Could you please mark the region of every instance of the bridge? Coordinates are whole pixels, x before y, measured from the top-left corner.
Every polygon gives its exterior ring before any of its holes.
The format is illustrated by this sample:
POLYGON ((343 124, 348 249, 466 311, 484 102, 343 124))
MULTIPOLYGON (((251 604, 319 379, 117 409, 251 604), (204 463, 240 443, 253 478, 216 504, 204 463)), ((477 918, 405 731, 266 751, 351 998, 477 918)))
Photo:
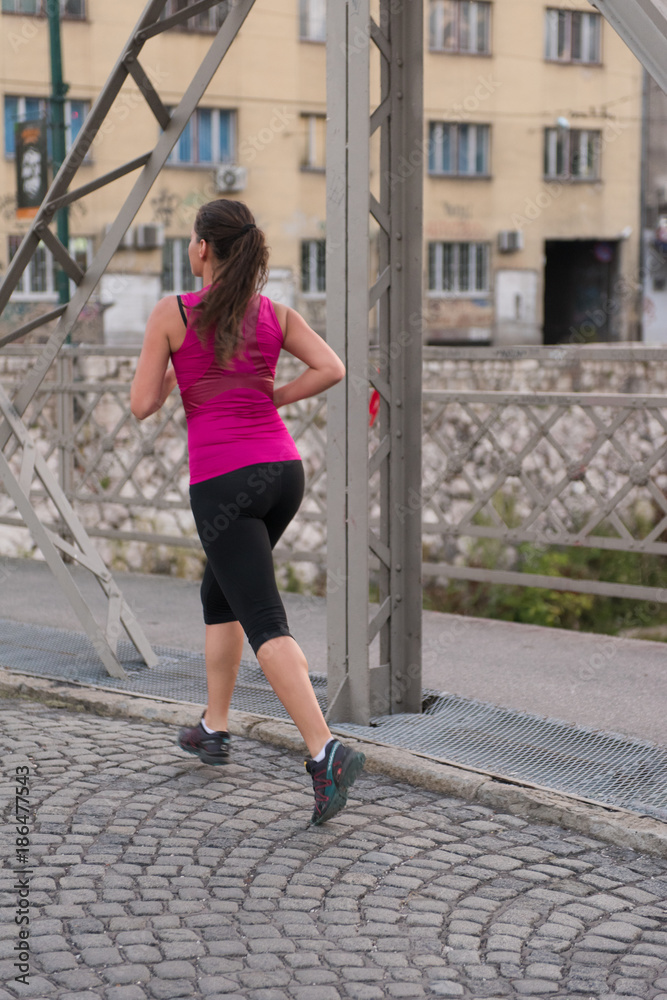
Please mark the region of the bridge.
MULTIPOLYGON (((432 718, 445 730, 463 709, 456 698, 468 698, 468 727, 504 731, 505 717, 479 723, 485 710, 492 714, 497 695, 485 689, 445 695, 449 675, 425 673, 422 604, 422 520, 408 514, 423 495, 422 406, 462 405, 470 416, 476 405, 509 406, 527 402, 488 392, 482 397, 453 392, 445 399, 430 399, 422 384, 423 356, 421 337, 399 340, 421 307, 421 176, 416 170, 395 190, 390 179, 422 137, 423 8, 420 0, 398 5, 382 0, 376 21, 367 0, 329 5, 327 43, 330 107, 327 139, 330 343, 345 362, 350 379, 329 391, 327 402, 326 568, 328 599, 317 620, 325 613, 326 655, 315 654, 330 721, 361 734, 399 726, 397 739, 406 745, 414 728, 425 734, 432 718), (373 364, 369 341, 369 310, 379 307, 379 347, 393 361, 381 372, 373 364), (370 141, 379 134, 383 183, 378 197, 369 190, 370 141), (380 231, 378 275, 363 264, 371 216, 380 231), (358 392, 358 382, 379 392, 378 421, 369 432, 367 392, 358 392), (380 61, 381 102, 371 107, 370 56, 380 61), (377 567, 378 602, 369 602, 370 566, 377 567), (378 474, 378 514, 373 518, 370 481, 378 474), (373 663, 368 652, 377 639, 378 657, 373 663), (382 724, 378 727, 378 696, 383 700, 382 724)), ((5 666, 44 674, 44 658, 28 652, 34 648, 63 649, 63 660, 78 664, 75 680, 98 685, 161 684, 166 661, 176 658, 180 676, 191 676, 170 646, 155 646, 143 617, 125 596, 133 581, 111 573, 91 539, 69 485, 49 461, 25 421, 39 399, 53 366, 71 357, 67 337, 247 16, 252 16, 253 0, 226 3, 221 27, 179 104, 170 113, 141 65, 141 52, 150 38, 215 5, 201 0, 163 19, 165 0, 149 0, 14 258, 0 288, 1 313, 41 240, 77 286, 72 300, 2 337, 0 351, 9 351, 31 330, 49 326, 48 336, 17 387, 0 390, 0 478, 22 521, 30 530, 87 640, 68 628, 8 616, 3 626, 5 666), (77 171, 127 78, 134 79, 163 132, 154 147, 87 184, 75 187, 77 171), (138 178, 97 253, 84 271, 53 232, 55 212, 134 172, 138 178), (45 524, 38 499, 51 502, 57 516, 45 524), (74 565, 93 579, 95 599, 74 565)), ((667 13, 663 0, 597 0, 596 5, 665 90, 667 13)), ((617 409, 611 424, 599 424, 590 457, 627 422, 628 411, 651 413, 662 428, 667 399, 654 393, 553 398, 546 393, 531 405, 617 409)), ((646 710, 640 722, 621 721, 614 739, 629 746, 638 781, 660 737, 646 710)), ((633 787, 623 799, 612 790, 569 788, 570 794, 664 818, 665 800, 645 785, 639 794, 633 787)), ((660 667, 663 645, 618 645, 623 661, 665 692, 660 667)), ((463 759, 466 739, 447 746, 423 744, 420 752, 505 776, 514 774, 513 760, 463 759)), ((650 452, 626 469, 632 486, 649 487, 661 473, 662 431, 658 429, 650 452)), ((578 729, 584 759, 600 722, 595 714, 570 715, 561 701, 558 714, 569 733, 578 729)), ((486 534, 518 541, 528 538, 541 501, 533 496, 535 506, 521 526, 486 525, 486 534)), ((509 705, 515 726, 522 712, 550 717, 552 701, 528 700, 509 705)), ((624 537, 626 548, 660 553, 662 522, 652 538, 624 537)), ((558 788, 558 777, 522 772, 516 782, 558 788)), ((509 651, 528 634, 494 625, 509 651)), ((2 591, 10 595, 26 570, 12 564, 2 591)), ((657 588, 639 588, 633 596, 665 603, 667 595, 657 588)), ((581 583, 543 578, 535 584, 586 591, 581 583)), ((502 482, 521 473, 509 452, 500 474, 502 482)), ((438 571, 474 579, 474 572, 440 561, 438 571)), ((466 455, 449 450, 449 476, 465 466, 466 455)), ((587 648, 588 636, 551 637, 561 651, 566 640, 587 648)), ((599 509, 612 516, 623 497, 600 499, 599 509)), ((554 744, 569 746, 564 735, 542 720, 554 744)), ((609 701, 627 701, 627 676, 609 701)), ((659 777, 665 760, 655 756, 648 770, 659 777)), ((249 688, 258 689, 252 663, 247 665, 249 688)), ((576 482, 580 471, 567 469, 568 483, 576 482)), ((546 646, 540 649, 540 664, 550 662, 546 646)), ((197 663, 188 639, 187 664, 197 663)), ((521 685, 518 665, 511 684, 521 685)), ((539 670, 532 683, 545 687, 539 670)), ((541 429, 527 451, 546 435, 541 429)), ((479 636, 493 626, 477 624, 479 636)), ((451 627, 446 615, 437 629, 451 627)), ((520 725, 539 726, 534 718, 520 725)))

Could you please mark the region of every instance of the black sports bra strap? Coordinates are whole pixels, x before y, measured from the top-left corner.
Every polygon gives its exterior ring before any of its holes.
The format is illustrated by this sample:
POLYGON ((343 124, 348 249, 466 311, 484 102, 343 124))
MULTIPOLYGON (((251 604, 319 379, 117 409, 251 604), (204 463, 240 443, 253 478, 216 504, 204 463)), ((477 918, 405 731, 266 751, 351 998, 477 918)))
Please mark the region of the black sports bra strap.
POLYGON ((179 307, 186 329, 188 324, 186 313, 182 302, 181 295, 176 295, 179 307))

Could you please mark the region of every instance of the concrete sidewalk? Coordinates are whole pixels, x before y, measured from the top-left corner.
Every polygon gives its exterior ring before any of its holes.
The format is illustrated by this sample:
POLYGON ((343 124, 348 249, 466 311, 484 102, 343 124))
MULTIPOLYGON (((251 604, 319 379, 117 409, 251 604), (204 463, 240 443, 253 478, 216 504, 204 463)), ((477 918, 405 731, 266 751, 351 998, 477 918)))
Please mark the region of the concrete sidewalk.
MULTIPOLYGON (((423 615, 423 687, 442 691, 599 730, 619 733, 661 744, 667 743, 667 643, 619 638, 425 611, 423 615)), ((118 573, 116 579, 152 643, 187 650, 203 649, 203 629, 198 583, 168 577, 118 573)), ((20 622, 80 631, 80 624, 43 561, 0 559, 0 617, 20 622)), ((312 672, 326 673, 326 600, 289 593, 282 593, 291 630, 305 652, 312 672)), ((100 589, 88 572, 74 568, 76 581, 102 622, 105 605, 100 589)), ((257 663, 246 639, 243 658, 257 663)), ((378 641, 371 648, 371 663, 378 663, 378 641)))

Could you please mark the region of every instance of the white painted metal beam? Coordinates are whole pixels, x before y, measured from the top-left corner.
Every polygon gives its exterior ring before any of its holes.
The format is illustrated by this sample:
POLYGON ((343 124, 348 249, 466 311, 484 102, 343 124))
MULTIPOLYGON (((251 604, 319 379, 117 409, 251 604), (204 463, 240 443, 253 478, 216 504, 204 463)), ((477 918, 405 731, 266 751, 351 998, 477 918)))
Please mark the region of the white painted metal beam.
POLYGON ((590 0, 629 47, 663 91, 667 94, 667 0, 590 0))

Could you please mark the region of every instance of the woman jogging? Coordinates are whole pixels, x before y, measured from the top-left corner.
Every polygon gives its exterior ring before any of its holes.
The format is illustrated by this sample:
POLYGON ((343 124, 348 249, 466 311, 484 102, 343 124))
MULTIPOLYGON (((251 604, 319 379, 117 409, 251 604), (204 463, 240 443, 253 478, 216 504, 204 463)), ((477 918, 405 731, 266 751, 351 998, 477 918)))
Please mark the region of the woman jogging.
POLYGON ((301 733, 311 756, 305 765, 313 780, 315 803, 310 824, 321 824, 345 807, 348 790, 362 769, 366 758, 332 738, 310 682, 306 658, 290 632, 275 578, 272 549, 301 505, 304 489, 304 470, 298 450, 278 412, 278 407, 322 392, 345 377, 345 368, 335 353, 298 313, 259 294, 268 276, 268 247, 246 204, 220 198, 202 206, 196 217, 188 250, 192 273, 204 280, 202 291, 160 299, 149 317, 144 342, 131 389, 131 412, 141 420, 158 410, 178 383, 187 417, 191 507, 207 560, 201 587, 204 618, 208 705, 197 727, 180 731, 178 746, 209 764, 225 764, 229 758, 228 713, 242 653, 244 631, 269 683, 301 733), (309 368, 286 386, 274 388, 275 367, 281 347, 304 362, 309 368))

